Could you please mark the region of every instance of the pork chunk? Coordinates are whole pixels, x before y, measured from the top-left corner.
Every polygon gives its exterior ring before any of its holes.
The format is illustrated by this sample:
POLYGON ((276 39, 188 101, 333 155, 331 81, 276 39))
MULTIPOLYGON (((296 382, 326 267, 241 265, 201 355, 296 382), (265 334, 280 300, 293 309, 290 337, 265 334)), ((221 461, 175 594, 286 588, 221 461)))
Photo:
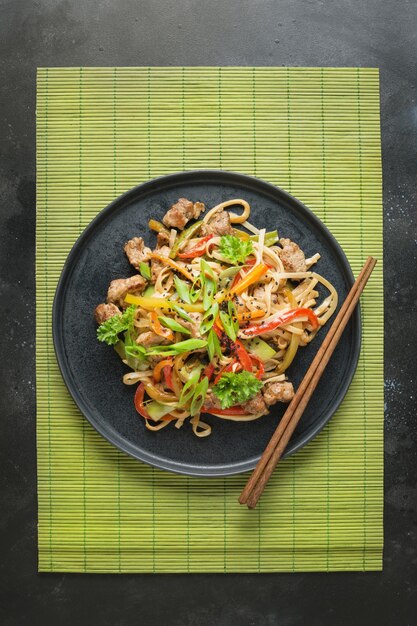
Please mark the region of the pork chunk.
POLYGON ((285 270, 289 272, 303 272, 307 270, 304 253, 296 243, 287 238, 283 238, 279 240, 279 242, 283 248, 278 250, 278 254, 283 264, 285 270))
POLYGON ((166 231, 162 231, 157 234, 157 249, 159 249, 163 247, 168 245, 170 238, 170 233, 166 231))
POLYGON ((201 233, 204 237, 211 234, 219 236, 233 234, 233 229, 231 225, 229 213, 223 210, 215 214, 212 219, 210 219, 208 223, 203 224, 201 228, 201 233))
POLYGON ((214 411, 217 409, 221 409, 221 403, 219 399, 212 393, 208 393, 205 400, 204 405, 202 410, 210 411, 214 411))
POLYGON ((144 242, 142 237, 134 237, 125 244, 124 249, 129 261, 133 266, 133 267, 139 271, 140 263, 149 261, 151 252, 151 249, 145 246, 144 242))
POLYGON ((124 279, 117 279, 110 282, 107 294, 107 302, 109 303, 115 304, 122 308, 127 308, 129 305, 124 300, 127 293, 131 293, 134 295, 138 295, 142 292, 146 285, 145 279, 141 275, 137 275, 124 279))
POLYGON ((183 230, 188 221, 192 219, 197 219, 205 208, 203 203, 199 202, 194 203, 185 198, 180 198, 176 203, 172 205, 162 220, 165 226, 172 228, 176 228, 180 230, 183 230))
POLYGON ((268 413, 268 411, 262 393, 259 392, 251 399, 243 404, 243 408, 248 412, 246 413, 255 414, 260 413, 264 415, 268 413))
POLYGON ((294 390, 293 386, 291 382, 286 381, 284 382, 275 382, 268 384, 266 384, 263 390, 263 397, 265 402, 268 407, 278 402, 282 402, 286 403, 291 401, 294 395, 294 390))
POLYGON ((163 345, 169 343, 167 339, 162 337, 151 331, 147 331, 142 333, 137 337, 136 342, 137 344, 142 346, 146 348, 156 345, 163 345))
POLYGON ((121 315, 121 311, 116 305, 112 303, 107 304, 103 303, 97 306, 94 313, 95 318, 96 322, 100 325, 112 317, 116 315, 121 315))

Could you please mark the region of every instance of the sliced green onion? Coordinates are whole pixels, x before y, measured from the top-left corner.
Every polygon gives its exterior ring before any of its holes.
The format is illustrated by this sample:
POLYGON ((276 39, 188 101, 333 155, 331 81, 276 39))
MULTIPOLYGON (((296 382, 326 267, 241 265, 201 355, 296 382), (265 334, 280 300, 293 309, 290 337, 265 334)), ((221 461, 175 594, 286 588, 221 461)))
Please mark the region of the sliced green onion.
POLYGON ((150 280, 151 278, 151 272, 150 268, 148 264, 144 262, 140 262, 139 270, 142 277, 146 279, 146 280, 150 280))
POLYGON ((219 339, 216 333, 211 329, 207 338, 207 350, 210 362, 214 359, 215 355, 220 358, 222 355, 220 343, 219 339))
POLYGON ((180 234, 175 241, 170 253, 169 257, 173 259, 176 257, 180 247, 186 241, 194 237, 194 236, 198 231, 203 223, 201 220, 196 222, 189 227, 180 234))
POLYGON ((174 280, 176 288, 176 290, 180 298, 180 299, 189 304, 191 304, 190 290, 189 289, 185 281, 182 280, 175 275, 174 276, 174 280))
POLYGON ((193 304, 200 298, 201 294, 201 289, 196 287, 197 283, 198 283, 198 279, 195 280, 190 290, 190 299, 193 304))
POLYGON ((213 301, 215 290, 216 285, 214 281, 210 278, 206 278, 203 290, 203 307, 204 309, 208 309, 211 305, 213 301))
POLYGON ((219 311, 219 306, 217 302, 214 302, 210 308, 206 312, 203 317, 202 323, 200 325, 200 333, 203 335, 210 331, 214 323, 219 311))
MULTIPOLYGON (((216 275, 215 275, 213 270, 207 262, 203 259, 201 259, 200 264, 201 274, 206 277, 208 276, 210 278, 214 281, 216 281, 216 275)), ((202 283, 203 285, 203 281, 202 279, 202 283)))
POLYGON ((163 316, 159 316, 158 318, 161 323, 162 324, 166 327, 176 332, 178 332, 189 335, 191 334, 191 331, 187 328, 183 326, 171 318, 163 316))
POLYGON ((191 417, 200 412, 202 406, 205 400, 209 384, 209 381, 207 377, 204 377, 198 384, 195 389, 195 392, 191 404, 190 411, 191 417))
POLYGON ((168 356, 182 354, 182 353, 199 349, 207 347, 207 341, 198 339, 190 339, 171 345, 160 345, 154 346, 147 351, 147 355, 159 355, 159 354, 168 356))
POLYGON ((229 284, 231 280, 242 268, 241 266, 234 266, 226 269, 222 271, 219 275, 219 286, 221 289, 226 288, 229 284))
POLYGON ((187 321, 192 322, 194 321, 190 316, 184 309, 177 305, 173 303, 172 302, 171 306, 181 318, 187 321))
POLYGON ((186 405, 191 399, 195 392, 195 386, 198 381, 202 367, 198 367, 192 371, 187 382, 185 384, 182 390, 179 400, 179 405, 182 406, 186 405))
POLYGON ((140 346, 137 345, 133 346, 125 346, 125 353, 130 356, 137 358, 139 358, 143 357, 146 353, 145 349, 140 346))
MULTIPOLYGON (((265 233, 264 241, 264 245, 268 247, 273 245, 278 242, 279 238, 278 232, 277 230, 265 233)), ((249 237, 250 240, 258 242, 257 241, 259 240, 259 236, 257 235, 253 235, 249 237)))
POLYGON ((234 304, 232 300, 228 300, 228 312, 233 325, 236 336, 239 330, 239 324, 238 322, 236 309, 234 304))
POLYGON ((228 337, 233 341, 235 341, 237 336, 234 322, 233 321, 229 315, 224 311, 220 311, 220 319, 224 328, 224 330, 228 337))

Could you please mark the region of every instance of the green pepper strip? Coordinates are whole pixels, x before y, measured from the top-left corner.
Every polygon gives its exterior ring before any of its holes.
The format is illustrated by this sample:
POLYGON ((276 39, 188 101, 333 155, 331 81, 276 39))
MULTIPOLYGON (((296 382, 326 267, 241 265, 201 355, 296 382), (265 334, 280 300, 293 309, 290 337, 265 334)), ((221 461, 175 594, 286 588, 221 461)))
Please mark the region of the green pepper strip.
POLYGON ((203 221, 201 220, 196 222, 189 227, 180 234, 177 238, 170 252, 169 257, 173 259, 177 256, 179 249, 184 242, 192 238, 198 231, 203 223, 203 221))

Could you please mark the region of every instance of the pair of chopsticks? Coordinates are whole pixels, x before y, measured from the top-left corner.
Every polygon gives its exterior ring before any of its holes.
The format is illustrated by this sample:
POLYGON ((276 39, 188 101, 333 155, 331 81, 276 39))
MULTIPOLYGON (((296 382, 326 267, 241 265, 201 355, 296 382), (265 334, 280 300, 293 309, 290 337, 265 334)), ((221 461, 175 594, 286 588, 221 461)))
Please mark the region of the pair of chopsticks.
POLYGON ((376 264, 376 259, 369 257, 364 265, 327 334, 292 400, 277 427, 261 457, 255 469, 242 492, 239 499, 240 504, 245 504, 250 508, 254 508, 263 492, 269 479, 281 457, 321 377, 359 300, 361 294, 376 264))

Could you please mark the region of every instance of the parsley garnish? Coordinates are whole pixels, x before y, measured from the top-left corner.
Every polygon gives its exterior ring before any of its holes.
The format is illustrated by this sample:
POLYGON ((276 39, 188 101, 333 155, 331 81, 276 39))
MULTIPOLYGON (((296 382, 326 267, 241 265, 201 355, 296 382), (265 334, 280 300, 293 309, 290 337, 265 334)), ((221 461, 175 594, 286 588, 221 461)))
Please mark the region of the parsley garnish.
POLYGON ((251 240, 244 241, 232 235, 225 235, 221 237, 219 249, 221 254, 235 264, 242 264, 250 254, 253 254, 253 245, 251 240))
POLYGON ((110 318, 98 327, 97 332, 97 337, 99 341, 105 342, 109 345, 113 345, 117 343, 119 339, 117 335, 129 329, 133 322, 136 307, 132 305, 121 315, 116 315, 110 318))
POLYGON ((264 384, 248 371, 243 371, 239 373, 228 372, 223 374, 218 383, 213 388, 213 392, 221 402, 221 408, 224 409, 237 405, 241 405, 255 396, 264 384))

